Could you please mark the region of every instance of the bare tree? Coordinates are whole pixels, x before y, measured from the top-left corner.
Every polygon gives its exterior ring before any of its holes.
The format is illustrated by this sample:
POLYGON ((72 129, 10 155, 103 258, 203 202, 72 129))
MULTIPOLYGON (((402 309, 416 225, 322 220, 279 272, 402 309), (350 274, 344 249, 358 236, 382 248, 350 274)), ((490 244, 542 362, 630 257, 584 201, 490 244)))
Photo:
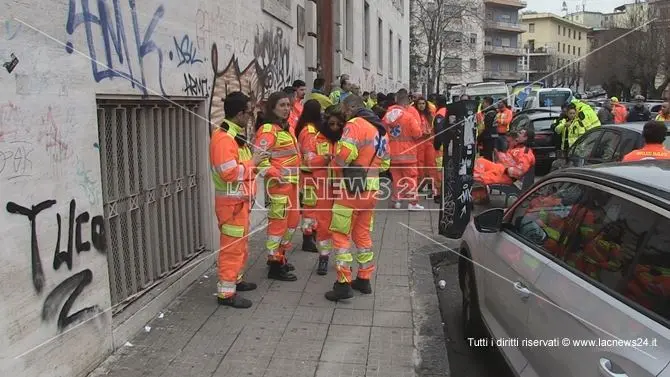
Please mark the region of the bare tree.
POLYGON ((609 94, 629 98, 633 88, 639 88, 640 93, 648 97, 658 97, 670 80, 666 73, 663 85, 656 85, 657 76, 668 69, 668 52, 666 51, 667 33, 661 33, 649 25, 657 18, 657 10, 653 7, 640 7, 631 9, 627 13, 624 20, 614 28, 595 33, 592 38, 592 52, 587 59, 586 73, 590 84, 601 84, 609 94))
POLYGON ((418 81, 425 81, 427 85, 426 89, 430 94, 440 87, 440 81, 446 70, 450 70, 448 62, 454 57, 449 52, 455 48, 476 48, 469 44, 463 31, 467 25, 476 25, 481 22, 482 4, 476 0, 411 0, 411 37, 412 42, 410 59, 413 66, 411 81, 413 87, 418 87, 418 81))

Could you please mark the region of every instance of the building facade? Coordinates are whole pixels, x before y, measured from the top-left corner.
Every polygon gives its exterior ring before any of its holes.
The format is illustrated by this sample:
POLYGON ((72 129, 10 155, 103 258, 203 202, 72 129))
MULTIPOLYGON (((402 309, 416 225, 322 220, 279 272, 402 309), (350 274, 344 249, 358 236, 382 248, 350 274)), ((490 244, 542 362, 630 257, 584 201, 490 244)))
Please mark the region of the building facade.
POLYGON ((567 19, 550 13, 523 14, 522 22, 528 29, 527 33, 522 34, 523 44, 529 49, 530 71, 535 79, 545 79, 550 86, 562 86, 569 87, 582 92, 584 84, 585 57, 588 52, 589 43, 587 38, 590 28, 567 19))
POLYGON ((483 25, 485 31, 483 52, 484 56, 484 72, 483 77, 484 81, 499 81, 514 82, 523 79, 523 74, 520 70, 519 60, 525 55, 521 35, 528 30, 520 21, 519 11, 526 7, 526 3, 518 0, 484 0, 485 14, 483 25))
MULTIPOLYGON (((0 217, 0 238, 3 242, 0 271, 5 280, 0 308, 0 370, 4 376, 82 377, 124 343, 215 262, 219 236, 214 217, 208 150, 210 125, 219 125, 223 116, 222 99, 231 91, 242 90, 257 101, 301 78, 310 83, 319 74, 332 81, 345 72, 363 88, 387 92, 406 86, 409 80, 408 48, 409 38, 408 4, 404 1, 225 0, 177 1, 72 0, 57 2, 14 2, 6 8, 0 48, 4 68, 0 74, 4 89, 0 94, 0 191, 3 202, 0 217)), ((251 215, 255 227, 265 215, 262 204, 251 215)))

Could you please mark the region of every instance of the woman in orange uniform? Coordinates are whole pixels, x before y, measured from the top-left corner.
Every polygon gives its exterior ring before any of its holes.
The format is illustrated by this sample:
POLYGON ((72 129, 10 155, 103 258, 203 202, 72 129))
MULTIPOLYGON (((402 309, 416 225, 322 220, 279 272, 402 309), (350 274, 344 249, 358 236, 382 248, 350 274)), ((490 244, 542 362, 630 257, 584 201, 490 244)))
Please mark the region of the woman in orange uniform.
POLYGON ((297 141, 290 131, 288 120, 291 109, 291 103, 287 93, 277 92, 271 95, 266 103, 265 116, 265 122, 257 131, 256 147, 269 153, 270 157, 263 160, 258 166, 260 174, 264 177, 265 185, 269 197, 267 238, 266 245, 269 267, 268 278, 283 281, 295 281, 298 277, 289 271, 295 269, 287 261, 285 256, 300 219, 298 199, 300 158, 297 141))
POLYGON ((436 152, 431 139, 433 132, 433 123, 434 115, 428 107, 425 99, 420 97, 414 101, 414 105, 419 114, 420 120, 420 124, 423 134, 421 138, 417 142, 417 158, 419 170, 418 175, 418 187, 425 187, 421 184, 425 179, 429 179, 432 195, 438 195, 436 182, 437 178, 437 172, 435 168, 436 158, 436 152))

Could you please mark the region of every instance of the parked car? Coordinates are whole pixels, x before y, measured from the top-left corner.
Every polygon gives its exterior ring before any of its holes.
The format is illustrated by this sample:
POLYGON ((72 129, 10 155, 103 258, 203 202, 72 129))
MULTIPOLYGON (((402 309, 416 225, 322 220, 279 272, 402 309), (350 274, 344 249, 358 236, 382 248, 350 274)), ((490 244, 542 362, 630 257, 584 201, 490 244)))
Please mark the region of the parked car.
POLYGON ((506 340, 497 345, 515 375, 527 377, 624 377, 670 377, 670 260, 670 160, 610 164, 566 169, 546 177, 534 185, 508 209, 490 209, 473 218, 462 237, 458 270, 462 301, 463 324, 466 342, 476 349, 491 345, 492 340, 506 340))
POLYGON ((553 109, 541 108, 535 108, 537 109, 525 110, 517 114, 512 121, 510 125, 510 130, 529 127, 533 128, 535 132, 535 142, 532 148, 535 155, 536 161, 535 171, 537 175, 542 175, 547 173, 551 170, 552 164, 556 157, 557 146, 555 134, 552 127, 553 122, 560 116, 560 112, 553 111, 553 109))
MULTIPOLYGON (((604 125, 591 130, 583 135, 572 145, 567 154, 566 159, 560 159, 555 161, 552 166, 552 170, 556 170, 568 167, 575 167, 594 164, 621 161, 625 155, 636 149, 640 148, 645 145, 642 133, 644 122, 631 123, 612 125, 604 125)), ((666 148, 670 148, 670 130, 666 136, 664 144, 666 148)))

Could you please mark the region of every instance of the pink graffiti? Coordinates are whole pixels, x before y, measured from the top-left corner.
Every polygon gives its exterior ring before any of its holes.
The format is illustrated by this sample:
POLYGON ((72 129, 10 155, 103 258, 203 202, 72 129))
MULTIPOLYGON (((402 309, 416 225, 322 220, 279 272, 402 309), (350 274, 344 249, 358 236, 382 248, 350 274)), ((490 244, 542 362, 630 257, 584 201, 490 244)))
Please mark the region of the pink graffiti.
POLYGON ((50 105, 45 119, 43 116, 42 122, 45 127, 44 133, 40 137, 40 143, 44 140, 47 151, 51 154, 52 159, 56 162, 61 162, 67 159, 70 154, 69 146, 65 142, 62 137, 60 129, 53 115, 52 107, 50 105))

